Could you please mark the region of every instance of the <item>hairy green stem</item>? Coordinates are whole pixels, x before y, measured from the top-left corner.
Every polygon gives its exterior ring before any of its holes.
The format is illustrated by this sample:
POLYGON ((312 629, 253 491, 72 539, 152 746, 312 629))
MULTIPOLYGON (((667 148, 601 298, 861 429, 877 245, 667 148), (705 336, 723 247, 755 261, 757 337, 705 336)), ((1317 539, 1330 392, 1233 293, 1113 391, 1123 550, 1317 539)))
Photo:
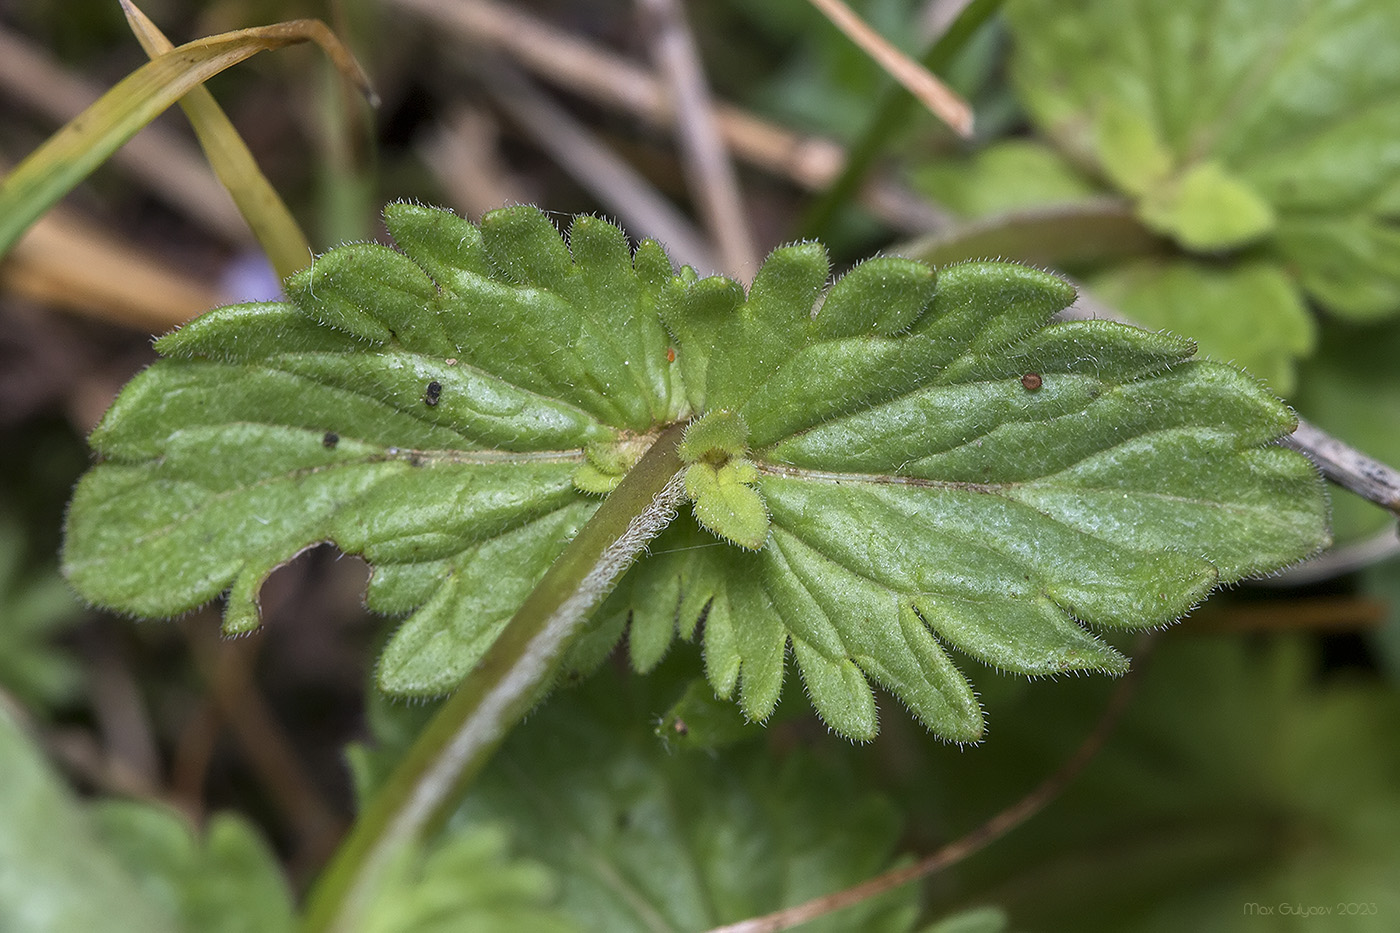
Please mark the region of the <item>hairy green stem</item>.
POLYGON ((513 726, 523 717, 556 670, 559 659, 591 611, 650 540, 668 525, 684 496, 677 450, 685 425, 667 427, 556 560, 461 687, 440 709, 361 817, 312 892, 303 929, 310 931, 354 931, 392 857, 444 816, 513 726))

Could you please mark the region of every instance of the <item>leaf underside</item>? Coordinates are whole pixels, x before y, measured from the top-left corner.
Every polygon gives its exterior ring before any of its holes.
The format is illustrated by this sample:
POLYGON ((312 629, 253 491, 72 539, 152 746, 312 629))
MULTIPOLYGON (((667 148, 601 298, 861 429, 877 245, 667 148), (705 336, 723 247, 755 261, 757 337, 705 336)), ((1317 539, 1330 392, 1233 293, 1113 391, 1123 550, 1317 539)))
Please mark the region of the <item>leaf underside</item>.
POLYGON ((142 616, 174 616, 227 592, 226 631, 257 625, 257 590, 273 569, 320 541, 370 562, 369 607, 405 618, 380 660, 380 683, 393 693, 446 693, 465 677, 563 546, 591 516, 606 472, 626 469, 661 427, 707 413, 729 426, 694 454, 696 517, 680 517, 600 608, 574 662, 607 652, 627 625, 634 666, 651 669, 677 636, 702 639, 710 683, 762 720, 777 702, 790 649, 816 709, 836 731, 863 740, 878 730, 871 682, 883 685, 939 736, 965 742, 981 735, 982 712, 950 649, 995 668, 1029 675, 1126 670, 1127 660, 1088 629, 1142 629, 1176 620, 1215 586, 1295 562, 1326 542, 1325 501, 1311 465, 1269 442, 1293 429, 1293 415, 1249 376, 1222 364, 1192 361, 1190 342, 1109 322, 1046 323, 1074 298, 1070 286, 1049 274, 1003 263, 970 263, 941 270, 890 256, 864 262, 829 287, 826 252, 812 242, 776 250, 750 288, 674 268, 654 241, 632 249, 620 230, 594 217, 575 218, 564 241, 543 213, 522 206, 489 213, 479 228, 444 211, 397 203, 384 216, 402 252, 369 243, 336 248, 289 282, 290 302, 218 308, 157 343, 165 357, 126 387, 90 440, 103 459, 80 483, 70 512, 64 569, 87 599, 142 616))

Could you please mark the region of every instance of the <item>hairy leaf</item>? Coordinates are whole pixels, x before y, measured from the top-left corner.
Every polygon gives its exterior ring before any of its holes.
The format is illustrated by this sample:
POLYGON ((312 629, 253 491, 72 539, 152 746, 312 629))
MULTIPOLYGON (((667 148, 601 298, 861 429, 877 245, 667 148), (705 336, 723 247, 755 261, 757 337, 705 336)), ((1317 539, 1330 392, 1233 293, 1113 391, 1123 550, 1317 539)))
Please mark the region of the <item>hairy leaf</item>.
POLYGON ((633 465, 660 428, 696 416, 682 449, 696 519, 682 517, 612 597, 574 660, 599 660, 630 618, 633 662, 648 669, 676 636, 703 631, 707 676, 720 695, 738 695, 748 717, 764 720, 778 699, 790 649, 816 708, 835 730, 862 739, 876 734, 875 680, 939 735, 964 742, 981 735, 982 712, 948 648, 995 667, 1027 674, 1125 670, 1128 661, 1080 623, 1113 630, 1165 625, 1215 587, 1298 560, 1326 541, 1324 500, 1309 463, 1268 443, 1293 428, 1292 415, 1252 379, 1222 364, 1190 361, 1190 342, 1102 321, 1045 326, 1074 296, 1062 279, 1011 264, 970 263, 942 271, 892 256, 863 262, 827 288, 828 257, 812 242, 776 250, 747 291, 730 280, 677 273, 654 242, 631 252, 621 231, 592 217, 574 220, 566 244, 541 212, 518 207, 488 214, 480 228, 442 212, 400 203, 385 213, 402 253, 369 243, 335 249, 290 281, 291 303, 235 306, 210 313, 157 344, 166 357, 131 383, 91 437, 104 459, 79 485, 70 514, 64 566, 89 599, 145 615, 174 615, 228 591, 225 629, 243 632, 257 623, 256 592, 272 569, 322 540, 371 562, 370 607, 407 617, 382 657, 379 682, 397 693, 446 693, 467 674, 612 481, 633 465))
POLYGON ((1137 199, 1141 218, 1191 250, 1215 251, 1263 241, 1312 297, 1333 311, 1364 318, 1400 311, 1400 150, 1393 142, 1400 130, 1400 6, 1387 0, 1234 0, 1015 0, 1005 6, 1017 46, 1014 69, 1022 98, 1036 121, 1079 162, 1098 166, 1116 186, 1137 199))
POLYGON ((975 740, 983 723, 972 689, 948 656, 950 647, 993 667, 1027 674, 1126 669, 1127 660, 1078 623, 1113 629, 1160 625, 1177 618, 1214 587, 1294 561, 1325 542, 1325 508, 1316 477, 1302 458, 1261 444, 1291 429, 1292 416, 1254 381, 1221 364, 1187 361, 1194 348, 1184 340, 1099 321, 1044 326, 1074 293, 1054 276, 1006 264, 974 263, 944 269, 937 286, 912 263, 886 258, 862 264, 831 288, 816 314, 788 312, 775 327, 772 295, 781 285, 798 304, 821 288, 826 260, 807 246, 777 252, 745 302, 713 280, 675 283, 661 306, 683 358, 711 322, 722 332, 710 360, 691 362, 692 406, 729 405, 748 427, 748 451, 771 522, 767 543, 755 557, 711 546, 684 525, 667 532, 602 612, 631 615, 634 662, 643 670, 661 656, 674 628, 689 637, 703 613, 706 672, 720 694, 737 693, 750 718, 765 719, 778 698, 790 647, 813 703, 833 729, 865 739, 878 729, 871 679, 887 688, 939 735, 975 740), (751 348, 722 359, 724 347, 751 348))

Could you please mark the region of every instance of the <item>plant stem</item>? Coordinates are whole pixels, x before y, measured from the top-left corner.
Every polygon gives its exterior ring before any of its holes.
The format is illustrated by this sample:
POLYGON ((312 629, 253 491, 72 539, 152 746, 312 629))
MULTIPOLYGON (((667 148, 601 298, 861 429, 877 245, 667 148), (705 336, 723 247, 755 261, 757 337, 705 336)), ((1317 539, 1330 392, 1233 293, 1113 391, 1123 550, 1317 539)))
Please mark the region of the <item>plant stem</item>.
POLYGON ((558 661, 591 611, 650 540, 668 525, 684 495, 677 449, 685 424, 667 427, 555 561, 459 690, 442 706, 355 825, 310 896, 304 931, 354 930, 377 887, 378 880, 395 855, 443 817, 514 725, 526 714, 556 670, 558 661))

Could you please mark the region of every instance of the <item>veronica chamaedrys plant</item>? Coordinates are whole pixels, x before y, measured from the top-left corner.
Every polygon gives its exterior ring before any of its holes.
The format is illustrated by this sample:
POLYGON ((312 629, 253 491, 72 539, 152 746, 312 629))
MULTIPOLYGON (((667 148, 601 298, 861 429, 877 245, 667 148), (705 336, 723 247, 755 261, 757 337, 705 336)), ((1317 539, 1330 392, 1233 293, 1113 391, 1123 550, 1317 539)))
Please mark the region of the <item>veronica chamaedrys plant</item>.
POLYGON ((621 230, 595 217, 576 217, 565 241, 542 212, 522 206, 489 213, 479 227, 443 211, 399 202, 384 213, 400 251, 367 243, 335 248, 289 281, 290 301, 219 308, 157 342, 163 358, 126 387, 90 440, 102 459, 79 484, 70 513, 64 568, 87 599, 142 616, 173 616, 228 592, 224 630, 237 634, 258 625, 257 591, 273 569, 320 541, 370 562, 369 606, 404 619, 380 658, 379 683, 392 693, 449 693, 469 673, 601 499, 671 426, 689 423, 677 449, 692 513, 675 521, 593 615, 570 660, 585 668, 612 648, 628 625, 632 662, 641 671, 656 665, 676 636, 702 639, 708 680, 760 721, 775 708, 790 650, 816 711, 839 733, 866 740, 878 731, 873 681, 894 694, 935 734, 966 742, 982 735, 982 710, 952 653, 1019 674, 1126 670, 1129 661, 1094 632, 1155 628, 1178 618, 1216 586, 1291 564, 1326 543, 1326 500, 1308 460, 1271 443, 1294 428, 1294 416, 1253 378, 1224 364, 1193 360, 1190 341, 1105 321, 1048 323, 1075 295, 1061 278, 1023 266, 979 261, 935 270, 896 256, 867 260, 834 282, 823 247, 807 242, 774 251, 749 287, 674 267, 655 241, 631 248, 621 230))

